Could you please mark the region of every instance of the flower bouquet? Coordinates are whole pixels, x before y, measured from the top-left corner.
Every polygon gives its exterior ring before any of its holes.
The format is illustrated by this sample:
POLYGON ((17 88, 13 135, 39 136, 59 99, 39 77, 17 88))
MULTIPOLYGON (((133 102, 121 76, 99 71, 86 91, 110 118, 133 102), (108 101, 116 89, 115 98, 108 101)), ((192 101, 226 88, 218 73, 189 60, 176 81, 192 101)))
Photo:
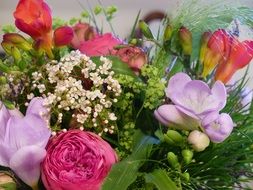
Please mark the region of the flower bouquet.
POLYGON ((80 17, 66 21, 59 19, 52 19, 51 11, 48 4, 42 0, 20 0, 14 12, 15 26, 3 26, 4 33, 1 45, 7 55, 0 61, 0 170, 0 188, 7 190, 21 189, 46 190, 164 190, 198 189, 241 189, 246 188, 245 182, 252 178, 253 142, 252 91, 245 86, 248 80, 247 73, 238 80, 231 80, 235 72, 249 64, 253 56, 252 24, 253 13, 251 9, 235 5, 229 6, 225 3, 213 2, 201 7, 197 2, 191 1, 185 3, 174 17, 162 20, 163 28, 155 38, 148 25, 137 16, 131 35, 125 40, 118 38, 112 33, 103 33, 96 21, 96 15, 104 15, 109 24, 117 9, 113 5, 106 8, 100 5, 89 11, 85 10, 80 17), (137 38, 134 31, 139 27, 144 38, 137 38), (151 42, 152 47, 145 47, 145 41, 151 42))

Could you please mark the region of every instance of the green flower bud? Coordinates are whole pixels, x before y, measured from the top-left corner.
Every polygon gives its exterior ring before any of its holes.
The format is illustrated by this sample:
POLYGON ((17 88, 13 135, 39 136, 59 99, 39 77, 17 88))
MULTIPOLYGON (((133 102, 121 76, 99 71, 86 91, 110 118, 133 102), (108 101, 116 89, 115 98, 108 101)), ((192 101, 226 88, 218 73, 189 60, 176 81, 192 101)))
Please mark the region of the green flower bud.
POLYGON ((193 152, 191 150, 185 149, 186 150, 182 150, 182 155, 185 163, 187 164, 191 163, 193 156, 193 152))
POLYGON ((16 47, 25 51, 28 51, 32 49, 32 45, 22 36, 20 34, 14 33, 8 33, 3 36, 3 42, 9 44, 11 44, 16 47))
POLYGON ((21 54, 18 48, 13 46, 11 50, 11 54, 13 57, 16 63, 19 63, 17 62, 21 61, 22 57, 21 59, 21 54))
POLYGON ((4 100, 2 101, 5 106, 10 110, 11 110, 15 109, 15 105, 11 102, 7 100, 4 100))
POLYGON ((148 25, 142 20, 140 20, 139 23, 139 27, 144 36, 149 39, 154 39, 153 35, 148 25))
POLYGON ((164 37, 163 35, 164 41, 169 41, 171 38, 173 30, 171 25, 167 25, 164 31, 164 37))
POLYGON ((167 157, 167 159, 169 163, 173 168, 177 168, 179 165, 178 159, 177 155, 176 155, 172 152, 168 152, 167 157))
POLYGON ((179 41, 182 48, 183 53, 186 55, 191 55, 192 51, 192 33, 185 27, 181 27, 179 30, 179 41))
POLYGON ((189 182, 190 178, 190 174, 187 172, 186 172, 182 174, 183 179, 188 182, 189 182))
POLYGON ((184 139, 183 139, 182 135, 178 132, 174 130, 168 130, 166 135, 173 141, 176 143, 182 143, 184 139))
POLYGON ((97 15, 101 13, 102 11, 102 7, 99 5, 95 7, 94 10, 94 14, 97 15))

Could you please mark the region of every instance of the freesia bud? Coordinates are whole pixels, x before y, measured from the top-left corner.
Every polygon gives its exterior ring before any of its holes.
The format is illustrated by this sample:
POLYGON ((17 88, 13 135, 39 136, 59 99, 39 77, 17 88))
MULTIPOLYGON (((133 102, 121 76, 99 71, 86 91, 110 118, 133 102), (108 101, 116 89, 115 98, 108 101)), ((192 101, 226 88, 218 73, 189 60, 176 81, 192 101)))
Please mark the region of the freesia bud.
POLYGON ((173 152, 169 152, 167 155, 167 159, 169 163, 173 168, 177 168, 179 165, 178 159, 177 154, 176 156, 173 152))
POLYGON ((21 54, 18 48, 14 46, 13 46, 11 50, 11 54, 13 57, 16 63, 18 63, 21 59, 21 54))
POLYGON ((190 174, 187 172, 186 172, 182 174, 183 179, 187 182, 190 180, 190 174))
POLYGON ((182 150, 182 155, 185 163, 187 164, 191 163, 193 156, 193 152, 191 150, 185 149, 186 150, 182 150))
POLYGON ((181 27, 179 30, 179 41, 182 48, 183 54, 187 55, 191 55, 192 51, 192 33, 185 27, 181 27))
POLYGON ((4 172, 0 172, 0 190, 16 190, 17 188, 17 186, 14 180, 8 173, 4 172))
POLYGON ((192 147, 195 151, 200 152, 204 150, 205 148, 209 146, 210 141, 207 135, 197 130, 195 130, 191 132, 188 137, 188 141, 191 145, 192 143, 192 147))
POLYGON ((169 41, 171 38, 173 30, 171 25, 167 25, 164 31, 164 36, 163 37, 164 41, 169 41))
POLYGON ((154 39, 153 35, 147 23, 144 22, 146 21, 140 20, 139 23, 139 27, 144 36, 149 39, 154 39))
POLYGON ((3 39, 4 42, 7 42, 11 43, 17 47, 26 51, 28 51, 32 49, 32 45, 22 36, 20 34, 14 33, 6 33, 8 34, 4 34, 3 39))
POLYGON ((210 38, 212 34, 210 31, 206 31, 208 32, 204 32, 201 38, 201 42, 200 53, 199 58, 201 63, 203 63, 205 56, 205 55, 208 50, 208 49, 207 45, 210 38))
POLYGON ((73 39, 74 35, 72 28, 67 26, 65 26, 57 28, 54 32, 54 45, 58 47, 63 46, 70 44, 71 40, 73 39))
POLYGON ((174 143, 179 144, 177 143, 182 143, 183 142, 183 138, 181 134, 178 132, 174 130, 168 130, 166 136, 171 139, 174 143))

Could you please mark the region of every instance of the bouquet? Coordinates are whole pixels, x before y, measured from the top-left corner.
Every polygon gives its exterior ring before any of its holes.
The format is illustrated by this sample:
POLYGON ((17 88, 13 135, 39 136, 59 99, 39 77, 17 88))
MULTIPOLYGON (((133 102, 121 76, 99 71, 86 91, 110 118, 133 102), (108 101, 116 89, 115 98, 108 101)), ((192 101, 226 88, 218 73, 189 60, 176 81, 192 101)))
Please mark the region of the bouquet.
POLYGON ((52 18, 51 10, 45 0, 20 0, 14 12, 15 26, 10 25, 3 27, 4 35, 1 43, 6 55, 0 62, 0 189, 67 190, 135 190, 230 189, 246 189, 246 182, 252 178, 253 142, 252 92, 247 86, 248 77, 247 72, 238 80, 231 79, 238 70, 247 66, 253 58, 252 18, 253 11, 246 7, 213 1, 204 6, 195 1, 188 1, 181 6, 175 17, 165 18, 161 23, 162 27, 158 36, 154 36, 148 25, 137 16, 130 36, 126 39, 120 39, 112 32, 104 33, 97 23, 97 16, 104 15, 109 25, 117 10, 115 6, 105 7, 98 5, 92 10, 84 10, 80 17, 67 21, 52 18), (137 38, 135 34, 136 28, 141 30, 143 38, 137 38), (152 43, 151 47, 145 47, 145 41, 152 43))

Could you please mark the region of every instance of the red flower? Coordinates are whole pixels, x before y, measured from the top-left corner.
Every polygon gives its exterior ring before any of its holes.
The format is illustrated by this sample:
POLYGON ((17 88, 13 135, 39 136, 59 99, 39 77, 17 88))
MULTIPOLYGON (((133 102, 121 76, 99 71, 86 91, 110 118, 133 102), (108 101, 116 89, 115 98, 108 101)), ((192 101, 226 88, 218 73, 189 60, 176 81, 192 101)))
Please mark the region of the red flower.
POLYGON ((119 39, 115 38, 111 33, 106 33, 106 34, 99 36, 101 35, 98 35, 94 38, 90 40, 82 42, 79 48, 80 51, 88 56, 102 56, 109 55, 111 51, 112 51, 114 47, 122 43, 119 39))
POLYGON ((117 50, 113 50, 111 53, 116 56, 120 58, 121 60, 122 61, 128 64, 129 67, 137 74, 138 74, 143 65, 147 63, 147 56, 143 51, 141 48, 133 46, 126 46, 121 48, 120 48, 117 50))
POLYGON ((229 52, 229 56, 220 64, 219 64, 215 74, 215 79, 227 83, 231 78, 236 71, 244 67, 249 64, 253 57, 253 41, 246 41, 240 42, 235 38, 233 37, 231 41, 229 52))
POLYGON ((78 49, 79 48, 81 43, 85 41, 93 39, 96 35, 97 34, 92 26, 91 26, 87 23, 78 23, 72 28, 74 32, 74 36, 71 42, 72 47, 76 49, 78 49))
POLYGON ((34 46, 36 50, 41 51, 45 51, 49 58, 53 58, 52 49, 53 45, 58 46, 66 45, 70 43, 73 37, 73 32, 71 28, 66 26, 65 27, 61 27, 56 30, 54 34, 54 40, 53 36, 51 11, 48 5, 42 0, 20 0, 18 4, 14 13, 16 27, 33 38, 34 42, 34 46))

